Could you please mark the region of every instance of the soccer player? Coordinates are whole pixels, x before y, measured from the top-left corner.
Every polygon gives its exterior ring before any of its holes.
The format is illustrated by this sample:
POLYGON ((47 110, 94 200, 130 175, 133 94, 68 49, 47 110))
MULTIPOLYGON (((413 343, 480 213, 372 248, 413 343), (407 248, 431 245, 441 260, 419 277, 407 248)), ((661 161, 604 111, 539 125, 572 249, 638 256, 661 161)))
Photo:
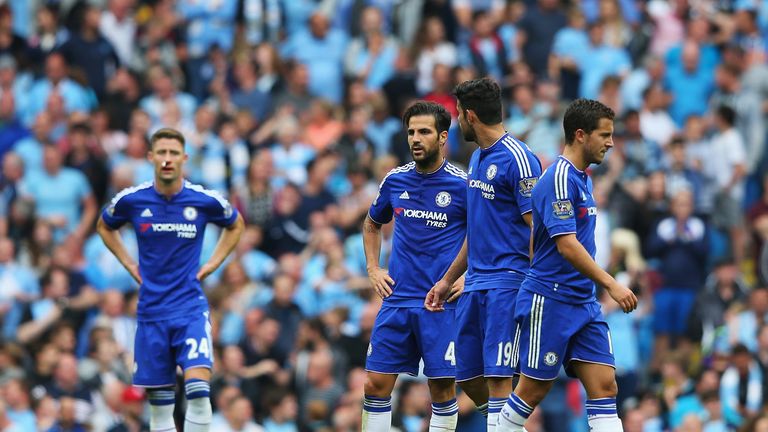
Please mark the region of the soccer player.
POLYGON ((523 424, 550 389, 562 364, 570 376, 578 376, 587 391, 586 409, 591 432, 614 432, 623 430, 617 414, 616 399, 617 390, 610 333, 595 295, 595 284, 600 285, 627 314, 637 307, 637 298, 629 289, 619 283, 594 262, 596 206, 592 193, 592 181, 585 171, 591 163, 601 163, 606 153, 613 145, 612 138, 614 112, 598 101, 579 99, 572 103, 566 111, 563 122, 566 144, 562 154, 542 175, 532 192, 534 253, 531 268, 518 294, 515 317, 521 328, 515 349, 519 349, 520 380, 504 406, 499 419, 497 431, 524 431, 523 424))
POLYGON ((526 145, 505 132, 502 122, 501 90, 496 82, 486 78, 463 82, 455 88, 460 128, 465 139, 478 145, 470 160, 468 175, 468 223, 466 244, 445 275, 428 294, 425 305, 430 310, 441 311, 450 286, 466 271, 464 292, 457 302, 456 317, 458 332, 456 338, 456 380, 482 412, 487 402, 487 427, 493 432, 500 411, 512 388, 515 331, 514 308, 517 292, 529 267, 531 228, 531 192, 541 172, 540 162, 526 145))
POLYGON ((184 136, 176 130, 165 128, 157 131, 151 137, 148 158, 154 165, 154 180, 120 191, 103 211, 96 229, 106 245, 140 285, 134 360, 133 385, 148 388, 150 407, 150 429, 154 432, 176 431, 173 416, 177 365, 183 369, 187 402, 184 430, 190 432, 208 431, 211 423, 210 379, 213 356, 208 304, 200 283, 219 266, 237 243, 244 226, 243 219, 220 194, 184 180, 182 173, 187 158, 184 136), (225 228, 210 259, 200 267, 200 256, 205 226, 209 221, 225 228), (135 263, 126 250, 117 229, 128 221, 132 224, 138 238, 139 262, 135 263))
MULTIPOLYGON (((389 431, 391 426, 391 395, 399 373, 418 374, 420 358, 424 363, 424 374, 428 379, 432 402, 431 431, 455 430, 458 417, 458 407, 455 396, 454 317, 452 303, 445 314, 430 313, 423 308, 425 296, 434 283, 443 275, 462 246, 466 233, 466 173, 446 161, 442 155, 451 121, 449 113, 441 105, 430 102, 416 102, 404 112, 403 120, 413 161, 390 171, 381 183, 379 193, 371 206, 363 228, 363 240, 369 278, 378 295, 385 299, 376 319, 367 355, 365 393, 362 430, 370 432, 389 431), (392 251, 387 270, 380 268, 381 226, 395 219, 392 251)), ((458 290, 449 300, 458 295, 458 290)))

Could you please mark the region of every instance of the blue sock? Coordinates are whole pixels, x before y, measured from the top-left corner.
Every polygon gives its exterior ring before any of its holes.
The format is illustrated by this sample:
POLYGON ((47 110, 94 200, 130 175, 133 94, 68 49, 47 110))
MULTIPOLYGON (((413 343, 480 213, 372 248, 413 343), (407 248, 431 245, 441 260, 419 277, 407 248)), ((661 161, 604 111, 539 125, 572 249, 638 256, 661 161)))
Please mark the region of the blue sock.
POLYGON ((613 417, 617 415, 617 407, 615 398, 602 398, 598 399, 588 399, 585 404, 588 418, 613 417))

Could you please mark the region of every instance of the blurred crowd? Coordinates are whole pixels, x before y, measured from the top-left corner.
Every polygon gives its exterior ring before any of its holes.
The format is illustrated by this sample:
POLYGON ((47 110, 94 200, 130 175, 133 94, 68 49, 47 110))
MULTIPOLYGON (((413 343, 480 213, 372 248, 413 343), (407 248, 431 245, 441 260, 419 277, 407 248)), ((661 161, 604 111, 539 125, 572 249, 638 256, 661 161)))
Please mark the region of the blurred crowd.
MULTIPOLYGON (((601 100, 617 112, 614 148, 603 165, 591 167, 598 204, 597 262, 635 290, 642 305, 628 316, 600 293, 615 345, 620 414, 627 432, 768 431, 768 156, 764 150, 768 130, 768 1, 762 0, 246 0, 3 0, 0 9, 0 431, 147 431, 146 394, 130 384, 138 286, 92 231, 105 202, 124 187, 153 179, 153 168, 146 159, 149 135, 160 127, 175 127, 187 136, 187 179, 226 194, 247 220, 247 228, 233 256, 205 283, 212 310, 216 358, 212 384, 215 431, 351 431, 359 428, 368 341, 380 303, 368 284, 360 228, 383 175, 411 157, 399 115, 416 98, 439 102, 457 116, 452 87, 467 79, 490 75, 503 85, 506 128, 533 149, 546 167, 561 150, 563 106, 578 96, 601 100)), ((530 432, 585 432, 582 387, 563 376, 526 426, 530 432)), ((402 380, 394 394, 394 423, 401 432, 425 431, 431 409, 424 378, 402 380)), ((475 144, 463 142, 454 121, 445 157, 465 165, 475 144)), ((483 430, 484 420, 467 398, 461 397, 459 430, 483 430)), ((130 226, 121 231, 134 254, 137 242, 130 226)), ((392 226, 387 226, 381 261, 386 265, 392 226)), ((216 235, 207 235, 203 259, 212 252, 216 235)))

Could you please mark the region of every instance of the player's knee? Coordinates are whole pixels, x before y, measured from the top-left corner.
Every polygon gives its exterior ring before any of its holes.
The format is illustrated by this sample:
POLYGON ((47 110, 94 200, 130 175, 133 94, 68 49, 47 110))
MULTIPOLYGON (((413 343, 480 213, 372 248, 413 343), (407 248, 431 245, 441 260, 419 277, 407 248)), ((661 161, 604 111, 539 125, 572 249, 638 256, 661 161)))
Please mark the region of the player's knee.
POLYGON ((596 399, 601 398, 616 397, 618 391, 618 387, 615 379, 604 379, 606 380, 601 380, 596 384, 596 388, 589 392, 593 394, 592 398, 596 399))
POLYGON ((434 402, 443 402, 448 401, 454 398, 456 394, 455 385, 455 381, 452 379, 429 379, 428 384, 432 400, 434 402))
POLYGON ((364 388, 365 394, 369 396, 385 398, 390 396, 392 391, 392 385, 390 384, 390 380, 388 376, 381 376, 377 374, 368 373, 367 376, 364 388))

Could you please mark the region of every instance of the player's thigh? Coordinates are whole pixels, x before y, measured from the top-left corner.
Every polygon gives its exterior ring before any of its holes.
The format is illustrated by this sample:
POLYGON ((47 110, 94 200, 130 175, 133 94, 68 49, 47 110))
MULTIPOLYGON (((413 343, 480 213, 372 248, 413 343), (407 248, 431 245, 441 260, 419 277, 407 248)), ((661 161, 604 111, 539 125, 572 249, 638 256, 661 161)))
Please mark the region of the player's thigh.
POLYGON ((414 334, 418 348, 424 363, 424 375, 431 379, 449 378, 453 380, 455 373, 456 360, 455 351, 455 310, 448 309, 442 312, 431 312, 423 308, 415 308, 413 312, 414 334))
POLYGON ((413 375, 418 375, 420 355, 414 334, 413 325, 410 318, 413 310, 418 308, 404 308, 392 307, 383 305, 378 314, 372 332, 366 360, 366 371, 384 374, 390 374, 407 373, 413 375))
POLYGON ((486 377, 500 377, 505 378, 514 376, 515 370, 515 335, 518 328, 515 321, 515 306, 518 290, 506 289, 496 289, 487 291, 485 307, 485 328, 483 352, 484 362, 484 373, 486 377))
POLYGON ((598 370, 604 369, 610 372, 608 375, 604 374, 600 376, 607 376, 606 381, 599 377, 598 382, 607 386, 614 382, 614 361, 613 346, 609 328, 602 315, 599 304, 595 302, 577 306, 590 314, 590 320, 572 336, 565 356, 566 372, 571 376, 578 376, 577 369, 582 367, 583 363, 601 366, 598 370))
POLYGON ((516 314, 516 321, 520 324, 519 343, 519 370, 521 374, 539 380, 552 380, 556 378, 562 365, 571 335, 575 333, 589 318, 585 313, 579 314, 578 305, 572 305, 564 303, 527 291, 521 290, 517 297, 516 314))
POLYGON ((209 318, 209 311, 193 313, 189 316, 174 320, 175 324, 173 342, 177 364, 183 368, 186 377, 188 372, 196 368, 201 368, 212 369, 214 359, 211 331, 211 324, 209 318))
POLYGON ((470 291, 462 294, 458 300, 455 312, 455 324, 456 334, 455 339, 456 381, 465 381, 484 375, 483 358, 483 337, 485 321, 485 307, 484 307, 486 291, 470 291))
POLYGON ((171 337, 172 329, 167 321, 140 322, 137 323, 134 347, 134 364, 133 383, 138 386, 151 387, 173 386, 176 381, 176 363, 173 352, 171 337))

